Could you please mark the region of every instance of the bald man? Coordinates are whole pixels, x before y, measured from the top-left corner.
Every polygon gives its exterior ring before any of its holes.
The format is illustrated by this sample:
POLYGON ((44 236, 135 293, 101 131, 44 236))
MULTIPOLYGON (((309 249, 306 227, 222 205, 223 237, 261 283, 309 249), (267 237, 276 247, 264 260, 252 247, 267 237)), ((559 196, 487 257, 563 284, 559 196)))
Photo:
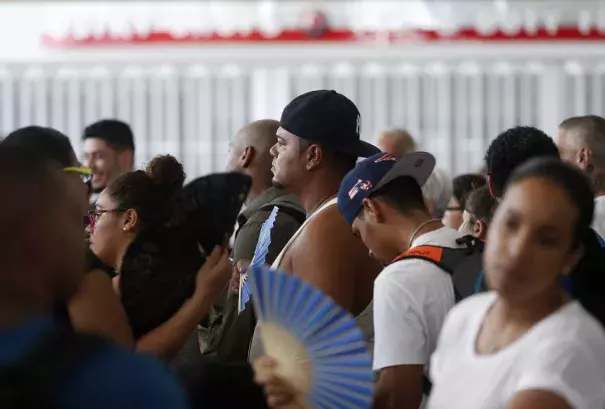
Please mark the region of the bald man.
MULTIPOLYGON (((274 120, 265 119, 249 123, 240 130, 231 141, 226 168, 230 171, 245 173, 252 178, 252 185, 245 208, 238 217, 238 228, 235 234, 232 257, 235 265, 243 266, 252 259, 262 226, 275 205, 280 209, 271 232, 271 244, 265 260, 267 264, 271 264, 291 237, 303 223, 307 214, 295 197, 272 185, 272 157, 269 150, 277 141, 276 133, 280 123, 274 120)), ((251 303, 248 303, 246 309, 237 315, 239 272, 236 266, 230 292, 222 304, 215 306, 216 314, 212 319, 209 337, 209 344, 205 354, 217 354, 222 361, 233 362, 246 362, 248 347, 256 321, 253 312, 251 303)))
POLYGON ((563 160, 580 168, 591 181, 595 192, 595 208, 592 228, 602 237, 605 237, 605 118, 593 115, 573 117, 564 120, 559 126, 559 130, 556 141, 557 147, 563 160))
POLYGON ((416 143, 408 131, 401 129, 392 129, 382 132, 378 137, 377 145, 381 151, 389 153, 394 156, 399 157, 416 151, 416 143))

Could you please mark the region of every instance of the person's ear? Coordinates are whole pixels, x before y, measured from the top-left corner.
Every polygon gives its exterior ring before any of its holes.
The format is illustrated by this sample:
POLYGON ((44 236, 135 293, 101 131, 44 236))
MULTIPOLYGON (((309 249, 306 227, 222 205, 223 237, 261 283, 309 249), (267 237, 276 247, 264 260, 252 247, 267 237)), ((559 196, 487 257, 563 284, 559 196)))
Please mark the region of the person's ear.
POLYGON ((243 170, 244 169, 248 168, 251 164, 256 154, 256 153, 255 149, 251 146, 246 146, 243 150, 241 154, 239 160, 240 166, 243 170))
POLYGON ((138 215, 135 209, 129 209, 124 212, 124 213, 122 217, 122 230, 127 233, 132 232, 134 231, 138 222, 138 215))
POLYGON ((483 241, 485 241, 485 240, 487 236, 487 231, 488 227, 486 223, 482 220, 477 220, 474 225, 473 230, 474 231, 473 235, 479 239, 483 241))
POLYGON ((585 254, 585 249, 584 245, 579 245, 577 249, 576 249, 570 253, 563 269, 562 274, 566 276, 570 274, 585 254))
POLYGON ((380 205, 377 201, 370 198, 365 198, 362 202, 363 209, 365 217, 370 219, 378 224, 384 220, 383 213, 382 209, 380 205))
POLYGON ((586 147, 582 147, 578 152, 577 156, 577 160, 578 166, 589 174, 592 172, 594 168, 592 151, 586 147))
POLYGON ((493 199, 497 199, 497 195, 495 194, 495 190, 493 185, 493 181, 492 180, 491 175, 488 174, 486 177, 487 184, 489 191, 490 195, 493 199))
POLYGON ((323 158, 323 151, 321 147, 316 144, 311 144, 306 151, 306 170, 312 170, 318 167, 321 162, 323 158))

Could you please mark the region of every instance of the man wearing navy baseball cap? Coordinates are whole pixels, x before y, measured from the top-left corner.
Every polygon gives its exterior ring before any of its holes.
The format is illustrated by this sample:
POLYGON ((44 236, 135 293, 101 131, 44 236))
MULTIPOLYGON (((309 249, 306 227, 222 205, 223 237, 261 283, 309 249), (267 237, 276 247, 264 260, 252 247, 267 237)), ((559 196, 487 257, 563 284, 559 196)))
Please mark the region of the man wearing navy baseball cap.
MULTIPOLYGON (((344 176, 355 167, 358 157, 367 157, 380 152, 376 147, 360 139, 361 117, 355 104, 345 96, 332 90, 319 90, 306 93, 297 97, 284 109, 277 134, 277 143, 271 148, 273 183, 297 197, 307 212, 307 219, 274 261, 273 266, 299 277, 331 297, 341 306, 359 318, 358 323, 369 339, 372 335, 371 319, 368 326, 363 324, 363 317, 371 317, 371 313, 363 314, 372 300, 373 282, 381 269, 380 263, 369 256, 361 240, 350 233, 350 228, 338 211, 336 194, 344 176)), ((249 358, 252 362, 263 353, 256 331, 251 344, 249 358)))
POLYGON ((443 226, 440 220, 432 218, 424 202, 421 187, 427 181, 435 166, 435 158, 427 152, 414 152, 398 159, 388 153, 380 153, 358 163, 356 167, 345 176, 338 192, 338 207, 354 234, 360 237, 376 259, 390 263, 374 281, 373 310, 375 341, 373 369, 380 372, 375 394, 375 408, 419 408, 423 398, 423 379, 430 357, 436 346, 437 338, 446 315, 455 302, 455 292, 451 276, 431 262, 417 258, 406 258, 421 246, 434 246, 435 252, 442 248, 458 248, 463 247, 455 241, 462 236, 458 231, 443 226))

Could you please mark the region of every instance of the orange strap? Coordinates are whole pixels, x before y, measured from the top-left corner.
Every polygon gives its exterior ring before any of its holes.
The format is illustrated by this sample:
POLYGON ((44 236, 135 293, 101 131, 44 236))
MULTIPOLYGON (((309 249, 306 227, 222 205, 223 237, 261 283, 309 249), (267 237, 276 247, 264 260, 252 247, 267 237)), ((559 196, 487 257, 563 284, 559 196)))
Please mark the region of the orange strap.
POLYGON ((443 254, 443 250, 441 247, 433 246, 419 246, 408 250, 391 261, 394 262, 399 261, 407 257, 419 257, 429 259, 436 262, 441 262, 443 254))

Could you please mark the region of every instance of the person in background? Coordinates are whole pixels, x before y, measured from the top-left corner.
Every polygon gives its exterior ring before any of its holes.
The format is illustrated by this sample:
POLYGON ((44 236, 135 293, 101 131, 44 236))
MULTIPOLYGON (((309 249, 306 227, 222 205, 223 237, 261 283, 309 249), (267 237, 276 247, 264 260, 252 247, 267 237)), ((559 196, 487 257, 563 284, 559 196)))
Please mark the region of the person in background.
POLYGON ((92 186, 92 193, 89 199, 91 206, 95 203, 101 191, 111 182, 124 173, 132 170, 134 164, 135 146, 133 133, 129 125, 116 119, 103 119, 90 125, 85 128, 82 135, 84 158, 83 164, 93 171, 91 182, 92 186))
POLYGON ((249 175, 252 179, 252 185, 245 209, 240 213, 231 258, 236 266, 233 277, 231 289, 222 299, 222 305, 217 307, 210 330, 210 344, 204 354, 216 354, 217 358, 224 362, 247 362, 248 349, 256 322, 252 305, 249 301, 244 310, 238 313, 238 296, 241 270, 252 260, 262 226, 276 205, 279 209, 271 233, 271 245, 264 261, 270 265, 306 218, 306 213, 296 198, 282 189, 272 186, 272 157, 269 150, 277 141, 276 133, 279 127, 279 121, 266 119, 253 122, 243 127, 231 141, 226 170, 240 172, 249 175))
MULTIPOLYGON (((581 249, 584 238, 592 235, 590 228, 594 206, 594 195, 589 182, 579 170, 552 156, 532 160, 520 166, 510 177, 488 233, 484 262, 487 280, 492 291, 467 298, 451 310, 441 332, 437 348, 431 360, 430 370, 433 386, 427 409, 495 408, 570 409, 574 408, 599 409, 605 407, 605 333, 603 325, 581 305, 582 300, 571 300, 559 284, 560 276, 569 275, 585 252, 602 251, 600 246, 581 249)), ((605 290, 600 270, 592 283, 584 282, 586 286, 600 285, 600 294, 605 290)))
POLYGON ((497 201, 491 195, 487 186, 483 186, 470 192, 466 201, 463 216, 463 222, 458 230, 464 234, 469 234, 483 241, 485 241, 490 223, 497 207, 497 201))
POLYGON ((561 123, 556 141, 562 159, 567 162, 579 167, 588 177, 592 182, 595 193, 595 212, 592 227, 601 237, 605 236, 605 118, 594 115, 568 118, 561 123))
POLYGON ((442 221, 445 226, 458 230, 463 222, 463 215, 467 198, 471 191, 486 184, 485 176, 476 174, 465 174, 457 176, 453 180, 453 194, 449 202, 442 221))
POLYGON ((416 151, 417 146, 415 140, 407 130, 397 128, 384 131, 380 133, 377 139, 377 146, 381 151, 389 153, 395 157, 399 157, 416 151))
POLYGON ((442 219, 449 205, 453 192, 453 187, 451 179, 445 170, 439 168, 435 168, 428 180, 422 187, 423 194, 425 202, 430 213, 434 218, 442 219))
MULTIPOLYGON (((459 229, 460 232, 465 235, 471 235, 484 242, 487 237, 488 229, 498 204, 497 200, 492 197, 487 186, 483 186, 471 192, 466 201, 466 207, 463 214, 463 222, 459 229)), ((475 293, 483 292, 488 290, 484 270, 482 269, 476 279, 475 284, 475 293)))
MULTIPOLYGON (((86 251, 87 259, 86 272, 78 290, 68 302, 61 301, 56 304, 56 314, 66 325, 73 326, 76 331, 96 333, 107 337, 122 345, 131 347, 134 343, 131 330, 119 299, 115 294, 112 288, 111 278, 115 275, 113 269, 105 265, 88 249, 86 251)), ((14 146, 24 148, 56 162, 64 169, 63 175, 66 180, 71 201, 78 207, 81 221, 87 220, 88 205, 87 201, 88 187, 85 182, 89 182, 90 170, 80 166, 68 137, 55 129, 35 126, 30 126, 15 130, 6 137, 0 144, 4 146, 14 146)), ((85 224, 81 222, 82 242, 85 238, 85 224)))
POLYGON ((0 194, 3 198, 3 210, 0 214, 0 301, 0 364, 3 380, 0 384, 0 407, 8 407, 113 408, 166 408, 183 409, 189 407, 186 398, 173 376, 152 358, 140 356, 96 337, 80 335, 66 329, 53 315, 53 305, 71 298, 80 290, 85 268, 85 243, 83 239, 81 206, 73 198, 62 166, 27 148, 6 145, 2 143, 0 147, 0 194))
MULTIPOLYGON (((446 171, 436 168, 429 179, 422 188, 425 201, 430 212, 435 217, 442 218, 448 207, 448 204, 452 195, 452 181, 446 171)), ((401 129, 396 129, 382 132, 378 138, 378 146, 381 151, 388 153, 397 158, 416 151, 416 143, 408 131, 401 129)))
POLYGON ((490 190, 492 197, 499 199, 503 193, 504 187, 509 177, 518 166, 530 159, 543 156, 555 157, 559 158, 559 152, 553 140, 546 134, 542 131, 534 127, 524 126, 516 126, 505 131, 500 134, 492 141, 485 154, 485 162, 487 173, 487 184, 490 190))

